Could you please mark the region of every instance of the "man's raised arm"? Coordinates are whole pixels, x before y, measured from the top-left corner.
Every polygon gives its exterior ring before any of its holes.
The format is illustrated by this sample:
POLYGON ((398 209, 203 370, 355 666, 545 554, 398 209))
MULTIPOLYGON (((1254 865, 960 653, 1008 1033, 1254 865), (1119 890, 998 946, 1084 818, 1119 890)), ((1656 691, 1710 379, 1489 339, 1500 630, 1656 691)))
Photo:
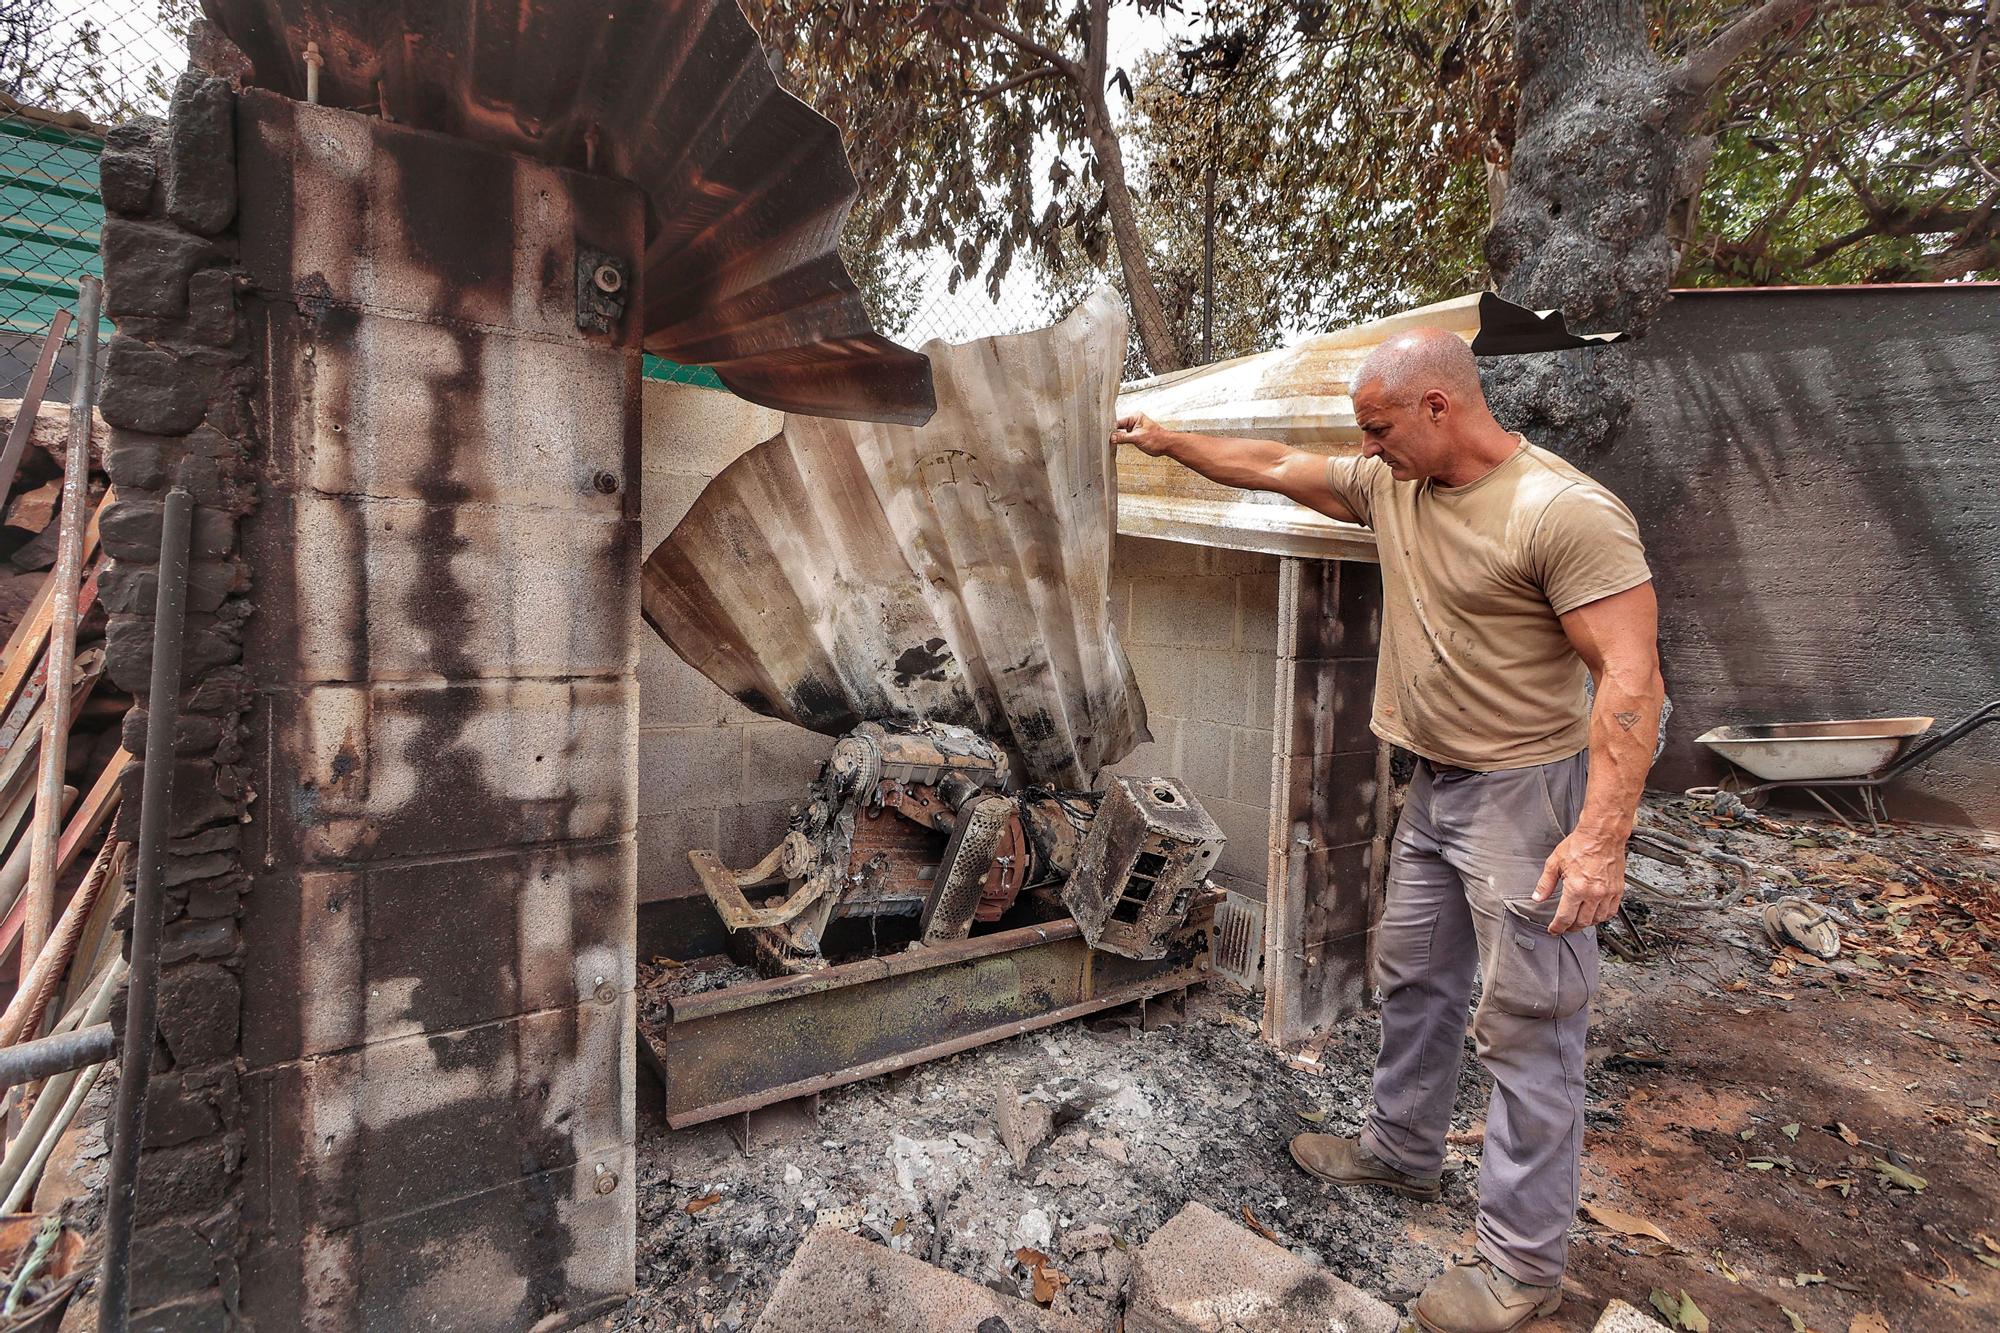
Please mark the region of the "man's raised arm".
POLYGON ((1352 523, 1361 521, 1334 493, 1329 482, 1327 457, 1266 440, 1217 436, 1169 430, 1141 413, 1120 418, 1110 440, 1114 445, 1129 444, 1150 455, 1169 457, 1212 481, 1240 489, 1272 491, 1338 521, 1352 523))

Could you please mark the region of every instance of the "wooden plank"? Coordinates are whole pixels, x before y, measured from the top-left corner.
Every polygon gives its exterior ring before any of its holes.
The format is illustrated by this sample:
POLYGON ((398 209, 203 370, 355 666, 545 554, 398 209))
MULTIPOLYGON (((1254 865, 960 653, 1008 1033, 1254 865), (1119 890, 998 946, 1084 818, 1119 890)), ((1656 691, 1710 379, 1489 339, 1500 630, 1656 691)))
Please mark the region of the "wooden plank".
POLYGON ((65 338, 72 316, 68 309, 61 309, 55 314, 21 400, 4 448, 0 453, 0 501, 11 493, 20 462, 33 432, 56 356, 65 338))
MULTIPOLYGON (((117 806, 121 795, 121 778, 133 757, 121 747, 77 807, 62 835, 58 845, 54 878, 59 881, 73 864, 81 848, 94 839, 117 806)), ((0 959, 15 950, 25 921, 28 895, 23 891, 0 921, 0 959)))
MULTIPOLYGON (((0 655, 0 708, 11 708, 18 692, 39 659, 47 642, 52 623, 57 582, 53 570, 0 655)), ((94 511, 85 534, 84 558, 86 563, 95 556, 99 542, 99 526, 106 507, 111 502, 112 492, 108 490, 94 511)))

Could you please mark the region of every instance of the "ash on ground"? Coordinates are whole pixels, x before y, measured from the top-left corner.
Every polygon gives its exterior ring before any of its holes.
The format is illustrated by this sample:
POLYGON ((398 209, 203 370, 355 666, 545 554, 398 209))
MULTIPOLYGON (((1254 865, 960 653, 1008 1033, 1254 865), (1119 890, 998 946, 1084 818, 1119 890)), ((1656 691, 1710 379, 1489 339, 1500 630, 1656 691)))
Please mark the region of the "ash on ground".
MULTIPOLYGON (((1899 1328, 1966 1329, 2000 1326, 2000 1266, 1983 1258, 2000 1180, 2000 1139, 1991 1088, 2000 1084, 2000 842, 1954 831, 1885 826, 1882 833, 1649 797, 1645 825, 1698 851, 1681 866, 1634 860, 1650 889, 1629 896, 1647 949, 1630 963, 1606 950, 1592 1037, 1584 1188, 1563 1310, 1536 1329, 1587 1329, 1612 1296, 1646 1307, 1652 1290, 1676 1292, 1730 1327, 1787 1327, 1787 1310, 1825 1328, 1880 1310, 1899 1328), (1841 922, 1842 954, 1830 964, 1766 940, 1758 917, 1769 899, 1808 897, 1841 922), (1639 1217, 1672 1241, 1620 1229, 1639 1217), (1707 853, 1749 861, 1746 875, 1707 853)), ((612 1324, 630 1330, 749 1329, 808 1227, 830 1222, 1024 1299, 1033 1299, 1035 1258, 1059 1278, 1051 1304, 1094 1328, 1117 1328, 1132 1250, 1190 1200, 1238 1219, 1354 1284, 1400 1306, 1470 1242, 1487 1085, 1468 1044, 1443 1198, 1435 1205, 1320 1185, 1290 1163, 1285 1144, 1298 1132, 1354 1133, 1362 1124, 1380 1028, 1371 1014, 1344 1023, 1306 1071, 1256 1036, 1261 999, 1211 989, 1191 995, 1185 1023, 1148 1032, 1121 1018, 1071 1023, 825 1095, 816 1129, 745 1158, 720 1126, 670 1134, 642 1089, 638 1294, 612 1324)))

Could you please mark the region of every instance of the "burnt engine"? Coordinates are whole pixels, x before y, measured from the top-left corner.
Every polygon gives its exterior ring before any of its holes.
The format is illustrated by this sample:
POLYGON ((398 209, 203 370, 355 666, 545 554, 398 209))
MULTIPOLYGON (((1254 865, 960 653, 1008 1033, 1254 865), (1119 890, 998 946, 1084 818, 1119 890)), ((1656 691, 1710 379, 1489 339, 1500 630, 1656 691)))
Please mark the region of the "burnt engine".
POLYGON ((749 931, 764 961, 779 970, 805 971, 823 965, 822 940, 836 918, 909 916, 924 944, 965 938, 977 923, 996 923, 1028 892, 1052 899, 1076 919, 1089 945, 1137 959, 1163 956, 1170 936, 1185 921, 1225 841, 1220 831, 1187 789, 1173 779, 1114 777, 1103 792, 1077 793, 1013 787, 1006 753, 970 729, 939 723, 867 722, 841 737, 777 847, 748 870, 731 870, 708 850, 688 853, 703 886, 729 930, 749 931))

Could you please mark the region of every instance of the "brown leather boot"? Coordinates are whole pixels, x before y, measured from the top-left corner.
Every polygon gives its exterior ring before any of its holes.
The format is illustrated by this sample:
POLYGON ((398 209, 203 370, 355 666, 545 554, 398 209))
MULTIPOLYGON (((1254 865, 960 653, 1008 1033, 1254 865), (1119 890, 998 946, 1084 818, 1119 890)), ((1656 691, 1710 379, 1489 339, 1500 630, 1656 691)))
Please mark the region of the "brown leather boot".
POLYGON ((1416 1322, 1427 1333, 1512 1333, 1534 1318, 1551 1314, 1561 1305, 1561 1285, 1537 1286, 1520 1282, 1477 1255, 1460 1258, 1426 1287, 1413 1308, 1416 1322))
POLYGON ((1301 1133, 1290 1142, 1291 1155, 1301 1168, 1318 1179, 1340 1186, 1369 1185, 1379 1186, 1410 1198, 1426 1201, 1436 1200, 1441 1194, 1440 1176, 1423 1177, 1401 1171, 1366 1149, 1356 1137, 1301 1133))

